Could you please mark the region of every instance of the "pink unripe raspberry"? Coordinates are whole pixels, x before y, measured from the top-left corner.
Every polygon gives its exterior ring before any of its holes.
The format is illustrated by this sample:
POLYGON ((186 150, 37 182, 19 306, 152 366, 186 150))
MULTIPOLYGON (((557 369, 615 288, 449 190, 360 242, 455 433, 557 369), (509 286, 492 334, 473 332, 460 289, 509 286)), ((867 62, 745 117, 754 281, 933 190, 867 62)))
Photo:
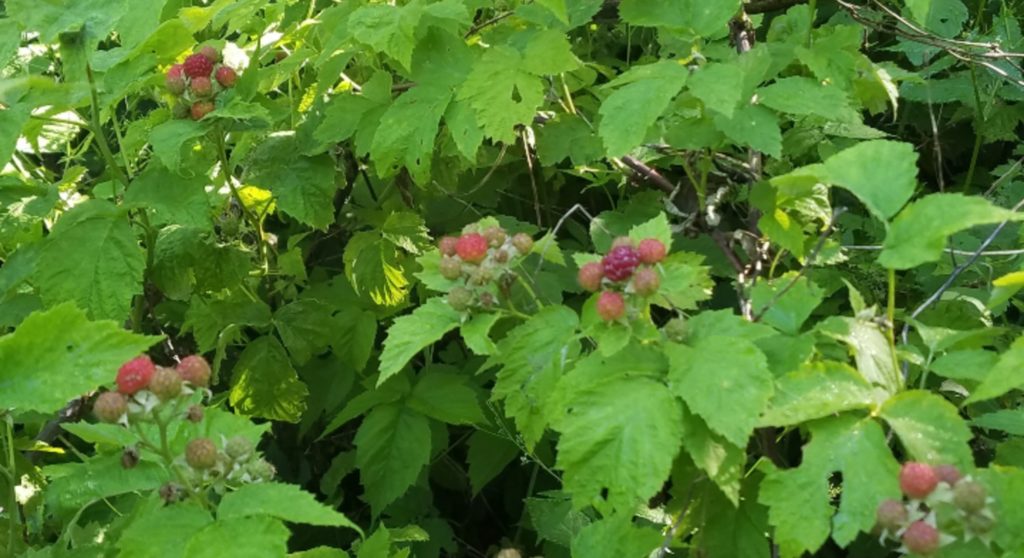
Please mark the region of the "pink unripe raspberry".
POLYGON ((616 246, 602 259, 602 263, 604 275, 609 279, 616 282, 628 279, 633 273, 639 262, 639 255, 635 249, 630 246, 616 246))
POLYGON ((940 545, 940 535, 936 528, 926 522, 918 520, 912 523, 903 534, 902 539, 904 544, 910 552, 914 554, 927 556, 937 551, 940 545))
POLYGON ((170 92, 176 95, 181 95, 186 90, 186 84, 184 76, 184 70, 182 64, 175 64, 167 72, 165 78, 165 85, 170 92))
POLYGON ((640 261, 646 264, 651 265, 661 262, 664 258, 667 252, 665 245, 659 240, 651 238, 647 238, 640 242, 637 249, 639 255, 640 261))
POLYGON ((95 401, 93 409, 95 415, 101 422, 108 423, 117 423, 127 411, 127 399, 119 392, 108 391, 100 394, 95 401))
POLYGON ((206 438, 199 438, 191 441, 187 444, 185 453, 186 461, 192 468, 199 470, 209 469, 215 466, 217 462, 217 450, 213 442, 206 438))
POLYGON ((119 392, 125 395, 131 395, 147 387, 151 379, 155 372, 155 366, 151 360, 147 355, 142 355, 129 361, 120 367, 118 371, 116 380, 119 392))
POLYGON ((442 255, 449 256, 456 256, 456 247, 458 240, 457 238, 450 236, 443 236, 438 242, 438 248, 442 255))
POLYGON ((215 108, 214 104, 209 101, 198 101, 193 103, 190 109, 190 115, 192 119, 198 121, 214 110, 215 108))
POLYGON ((579 269, 578 276, 578 281, 581 287, 587 291, 592 292, 599 290, 603 276, 603 270, 601 264, 596 262, 591 262, 584 265, 579 269))
POLYGON ((944 482, 951 486, 955 486, 962 477, 962 475, 958 468, 952 465, 946 464, 934 466, 933 468, 940 482, 944 482))
POLYGON ((209 364, 201 355, 191 355, 182 359, 176 367, 176 369, 182 380, 191 384, 197 387, 207 387, 210 381, 211 371, 209 364))
POLYGON ((650 296, 656 293, 660 286, 660 277, 657 271, 652 268, 644 268, 635 272, 633 279, 633 287, 636 293, 642 296, 650 296))
POLYGON ((231 68, 227 66, 220 66, 215 73, 215 78, 220 85, 225 88, 230 88, 234 86, 237 76, 236 72, 231 68))
POLYGON ((936 487, 939 480, 933 468, 927 464, 915 462, 908 462, 903 465, 899 476, 899 480, 902 491, 909 497, 915 499, 922 499, 928 496, 936 487))
POLYGON ((528 235, 524 233, 518 233, 512 237, 512 244, 520 255, 524 255, 529 254, 532 250, 534 243, 533 239, 528 235))
POLYGON ((876 511, 876 521, 879 526, 893 533, 899 530, 905 524, 908 519, 908 513, 906 507, 901 500, 888 499, 880 503, 876 511))
POLYGON ((156 371, 150 382, 148 389, 153 393, 162 401, 166 401, 174 398, 181 394, 182 380, 177 371, 173 369, 161 367, 157 367, 156 371))
POLYGON ((475 233, 463 234, 457 241, 456 246, 456 253, 463 261, 471 263, 478 263, 482 261, 486 258, 488 247, 488 243, 486 239, 483 235, 475 233))
POLYGON ((213 88, 211 80, 206 77, 199 77, 191 79, 190 88, 193 94, 198 97, 210 97, 213 93, 213 88))
POLYGON ((221 61, 221 52, 213 46, 208 45, 204 45, 199 49, 198 53, 208 59, 212 63, 216 63, 221 61))
POLYGON ((213 69, 213 61, 201 54, 197 53, 187 57, 183 64, 183 70, 186 76, 192 79, 200 77, 209 77, 213 69))
POLYGON ((597 303, 597 312, 603 320, 609 322, 617 320, 624 316, 626 308, 624 298, 620 293, 613 291, 605 291, 600 294, 597 303))

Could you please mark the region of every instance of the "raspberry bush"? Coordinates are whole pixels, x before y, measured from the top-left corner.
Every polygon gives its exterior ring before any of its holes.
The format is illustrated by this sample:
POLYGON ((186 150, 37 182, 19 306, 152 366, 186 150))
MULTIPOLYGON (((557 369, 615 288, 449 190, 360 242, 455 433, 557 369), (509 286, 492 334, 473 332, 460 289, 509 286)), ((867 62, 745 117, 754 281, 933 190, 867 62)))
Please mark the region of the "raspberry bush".
POLYGON ((632 0, 40 1, 0 1, 0 556, 236 556, 702 558, 1012 558, 1024 555, 1024 440, 1020 426, 1024 362, 1024 177, 1021 4, 995 1, 632 0))

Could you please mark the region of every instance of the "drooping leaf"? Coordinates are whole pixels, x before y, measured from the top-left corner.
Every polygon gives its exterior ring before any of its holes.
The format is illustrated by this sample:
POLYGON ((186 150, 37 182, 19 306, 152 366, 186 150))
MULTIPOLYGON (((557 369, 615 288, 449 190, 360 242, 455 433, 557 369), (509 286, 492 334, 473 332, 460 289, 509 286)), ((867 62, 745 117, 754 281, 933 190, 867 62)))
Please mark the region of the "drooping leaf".
POLYGON ((763 321, 788 334, 797 334, 803 324, 824 298, 824 291, 807 277, 797 277, 794 271, 770 280, 758 282, 751 291, 751 302, 755 315, 760 316, 763 321))
POLYGON ((253 152, 246 170, 245 180, 247 184, 258 186, 273 192, 280 210, 299 221, 316 229, 325 230, 334 220, 334 194, 338 187, 333 160, 327 154, 308 157, 301 154, 301 147, 294 135, 272 137, 260 144, 253 152))
POLYGON ((422 469, 429 462, 431 446, 430 428, 428 419, 419 413, 399 404, 386 404, 374 408, 364 419, 355 436, 356 454, 356 464, 360 471, 360 478, 365 490, 364 499, 369 502, 375 515, 379 515, 384 508, 405 493, 407 489, 415 483, 422 469))
POLYGON ((230 396, 230 402, 237 411, 246 415, 290 422, 299 422, 305 407, 309 389, 299 378, 289 359, 285 349, 275 337, 263 336, 252 341, 245 347, 233 369, 230 396))
POLYGON ((660 26, 692 29, 697 34, 703 36, 713 36, 723 33, 730 18, 735 15, 740 5, 740 0, 724 0, 713 2, 706 2, 699 0, 623 0, 620 5, 620 15, 626 21, 635 25, 660 26))
POLYGON ((1024 336, 1017 338, 1008 350, 998 357, 998 361, 985 376, 983 381, 971 394, 967 402, 971 403, 991 399, 1002 395, 1013 389, 1024 386, 1024 336))
POLYGON ((454 93, 450 88, 442 86, 418 85, 400 96, 387 110, 381 118, 379 127, 374 137, 370 152, 379 176, 388 177, 395 175, 402 166, 406 167, 414 181, 425 186, 429 181, 435 141, 440 121, 454 93))
POLYGON ((837 316, 833 316, 816 325, 817 330, 846 344, 856 361, 857 369, 861 376, 871 384, 882 388, 891 393, 898 392, 903 383, 902 376, 896 365, 896 360, 892 350, 878 325, 869 320, 837 316))
POLYGON ((879 219, 885 221, 894 216, 911 197, 915 189, 917 172, 917 156, 911 144, 885 140, 876 140, 859 143, 828 158, 824 164, 829 178, 833 183, 850 191, 879 219))
POLYGON ((769 541, 766 536, 767 526, 767 509, 756 500, 756 494, 751 493, 754 483, 747 483, 742 499, 738 503, 727 499, 711 491, 707 491, 707 501, 705 505, 705 517, 714 519, 706 522, 701 539, 701 545, 710 556, 728 556, 734 558, 766 558, 770 551, 769 541))
POLYGON ((704 471, 733 505, 739 504, 740 485, 744 472, 744 466, 747 458, 745 448, 733 444, 724 440, 718 435, 711 431, 703 421, 684 408, 682 418, 682 445, 696 466, 704 471))

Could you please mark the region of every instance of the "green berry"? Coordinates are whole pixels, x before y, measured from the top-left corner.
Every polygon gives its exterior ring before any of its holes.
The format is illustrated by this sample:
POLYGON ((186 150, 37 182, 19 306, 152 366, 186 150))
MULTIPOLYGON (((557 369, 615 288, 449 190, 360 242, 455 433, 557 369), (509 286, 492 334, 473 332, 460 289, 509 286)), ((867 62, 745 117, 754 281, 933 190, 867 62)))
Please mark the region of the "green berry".
POLYGON ((199 438, 189 442, 186 447, 185 457, 187 462, 193 469, 202 470, 213 468, 217 462, 217 449, 213 442, 207 438, 199 438))
POLYGON ((454 287, 449 293, 447 299, 450 306, 457 311, 463 311, 469 308, 473 298, 472 292, 465 288, 461 287, 454 287))
POLYGON ((462 274, 462 265, 460 261, 453 257, 444 256, 439 265, 439 270, 442 276, 450 280, 457 280, 462 274))
POLYGON ((110 423, 117 423, 127 411, 127 400, 123 394, 117 392, 109 391, 100 394, 95 401, 93 408, 94 413, 101 422, 110 423))
POLYGON ((529 254, 533 247, 534 241, 530 236, 524 233, 518 233, 512 237, 512 241, 513 245, 519 254, 524 255, 529 254))
POLYGON ((158 397, 162 401, 167 401, 180 395, 182 387, 182 379, 176 370, 163 367, 157 367, 156 371, 147 388, 158 397))
POLYGON ((235 436, 228 440, 225 446, 225 453, 232 459, 237 461, 249 455, 254 449, 252 442, 244 436, 235 436))
POLYGON ((686 340, 688 333, 688 326, 686 322, 683 318, 675 318, 666 323, 663 329, 668 339, 674 342, 681 343, 686 340))
POLYGON ((977 482, 968 480, 965 480, 956 484, 954 488, 954 504, 963 511, 970 513, 978 512, 985 507, 987 498, 987 492, 984 486, 977 482))

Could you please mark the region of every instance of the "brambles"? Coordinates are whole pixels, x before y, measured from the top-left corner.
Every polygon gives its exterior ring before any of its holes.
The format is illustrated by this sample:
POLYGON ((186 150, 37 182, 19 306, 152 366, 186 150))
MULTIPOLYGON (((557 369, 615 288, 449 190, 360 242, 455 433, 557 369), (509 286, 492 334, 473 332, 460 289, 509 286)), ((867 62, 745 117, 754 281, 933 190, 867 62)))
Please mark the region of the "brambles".
POLYGON ((667 252, 665 245, 659 240, 651 238, 647 238, 642 240, 638 245, 637 250, 640 261, 646 264, 651 265, 659 263, 663 260, 667 252))
POLYGON ((590 292, 595 292, 600 289, 603 276, 603 271, 600 263, 590 262, 581 267, 578 273, 578 281, 581 287, 590 292))
POLYGON ((458 242, 457 238, 450 236, 443 236, 438 243, 438 248, 443 255, 451 257, 456 255, 456 247, 458 242))
POLYGON ((117 374, 116 381, 119 392, 126 395, 132 395, 148 386, 151 379, 155 372, 155 366, 147 355, 141 355, 122 365, 117 374))
POLYGON ((650 296, 656 293, 660 286, 660 277, 657 271, 652 268, 644 268, 635 272, 632 284, 634 292, 645 297, 650 296))
POLYGON ((534 241, 530 236, 524 233, 517 233, 512 240, 513 245, 519 254, 524 255, 530 253, 533 248, 534 241))
POLYGON ((668 339, 674 342, 680 343, 685 341, 688 333, 688 327, 686 321, 681 318, 674 318, 665 324, 663 329, 668 339))
POLYGON ((916 521, 911 523, 902 536, 902 540, 904 544, 910 552, 917 555, 926 556, 932 554, 939 549, 940 543, 939 531, 933 526, 923 521, 916 521))
POLYGON ((205 358, 200 355, 191 355, 185 357, 176 365, 176 369, 182 380, 196 387, 206 387, 210 384, 211 370, 209 365, 205 358))
POLYGON ((878 506, 876 520, 878 525, 889 532, 894 533, 903 527, 906 523, 909 516, 906 507, 902 501, 894 500, 885 500, 878 506))
POLYGON ((962 478, 962 474, 956 466, 945 464, 933 466, 933 469, 940 482, 944 482, 951 486, 956 485, 958 481, 962 478))
POLYGON ((184 93, 187 86, 184 73, 184 67, 180 64, 174 64, 166 73, 165 83, 168 90, 175 95, 180 95, 184 93))
POLYGON ((599 296, 597 303, 597 311, 601 318, 606 321, 615 321, 621 318, 625 315, 626 309, 625 301, 621 293, 613 291, 604 291, 599 296))
POLYGON ((179 374, 173 369, 161 367, 157 367, 154 375, 149 384, 148 389, 152 392, 162 401, 166 401, 177 397, 181 394, 182 384, 182 380, 179 374))
POLYGON ((192 79, 199 78, 209 78, 213 70, 213 61, 208 57, 200 53, 190 55, 186 58, 183 64, 183 69, 184 73, 187 77, 192 79))
POLYGON ((980 483, 968 480, 964 480, 956 485, 953 490, 954 498, 954 504, 963 511, 969 513, 979 512, 985 507, 987 498, 987 491, 980 483))
POLYGON ((630 245, 620 245, 612 248, 610 252, 602 259, 602 268, 605 277, 614 282, 620 282, 629 279, 640 262, 638 252, 630 245))
POLYGON ((223 88, 231 88, 234 86, 237 79, 237 73, 232 68, 225 66, 221 66, 216 70, 215 75, 216 80, 223 88))
POLYGON ((907 462, 903 466, 900 472, 900 486, 902 490, 908 497, 916 499, 922 499, 929 495, 936 487, 939 481, 938 477, 932 467, 926 464, 914 462, 907 462))
POLYGON ((447 279, 452 280, 458 279, 462 274, 462 266, 460 260, 446 256, 442 258, 439 267, 441 275, 447 279))
POLYGON ((444 236, 438 240, 437 245, 441 257, 438 263, 438 273, 449 281, 462 281, 459 285, 452 287, 446 300, 451 307, 461 312, 466 312, 475 309, 490 310, 498 306, 499 297, 509 297, 519 274, 517 266, 532 247, 532 239, 522 233, 511 235, 502 227, 485 221, 468 225, 458 237, 444 236))
POLYGON ((217 449, 211 440, 204 438, 201 438, 190 441, 186 446, 185 455, 186 461, 190 467, 199 470, 205 470, 214 467, 217 463, 217 449))
POLYGON ((215 107, 213 103, 209 101, 197 101, 190 107, 190 115, 193 120, 200 120, 215 109, 215 107))
POLYGON ((456 254, 464 261, 470 263, 480 263, 487 256, 488 246, 488 242, 484 236, 476 233, 463 234, 457 241, 455 248, 456 254))
POLYGON ((95 415, 101 422, 110 423, 117 423, 127 411, 127 400, 120 392, 104 392, 98 396, 93 408, 95 415))
POLYGON ((189 87, 193 95, 200 98, 204 98, 212 96, 213 92, 213 86, 211 80, 207 77, 198 77, 192 79, 189 87))
POLYGON ((221 61, 221 52, 213 46, 209 45, 204 45, 198 50, 198 54, 206 58, 212 63, 216 63, 221 61))
POLYGON ((239 460, 249 455, 254 449, 253 445, 248 439, 243 436, 234 436, 225 444, 225 452, 230 459, 239 460))
POLYGON ((170 66, 165 75, 165 84, 168 91, 177 98, 171 108, 175 118, 189 118, 199 121, 216 108, 216 100, 221 92, 234 86, 238 77, 237 72, 232 68, 220 63, 222 56, 220 51, 209 45, 204 45, 196 52, 188 56, 183 63, 170 66))

